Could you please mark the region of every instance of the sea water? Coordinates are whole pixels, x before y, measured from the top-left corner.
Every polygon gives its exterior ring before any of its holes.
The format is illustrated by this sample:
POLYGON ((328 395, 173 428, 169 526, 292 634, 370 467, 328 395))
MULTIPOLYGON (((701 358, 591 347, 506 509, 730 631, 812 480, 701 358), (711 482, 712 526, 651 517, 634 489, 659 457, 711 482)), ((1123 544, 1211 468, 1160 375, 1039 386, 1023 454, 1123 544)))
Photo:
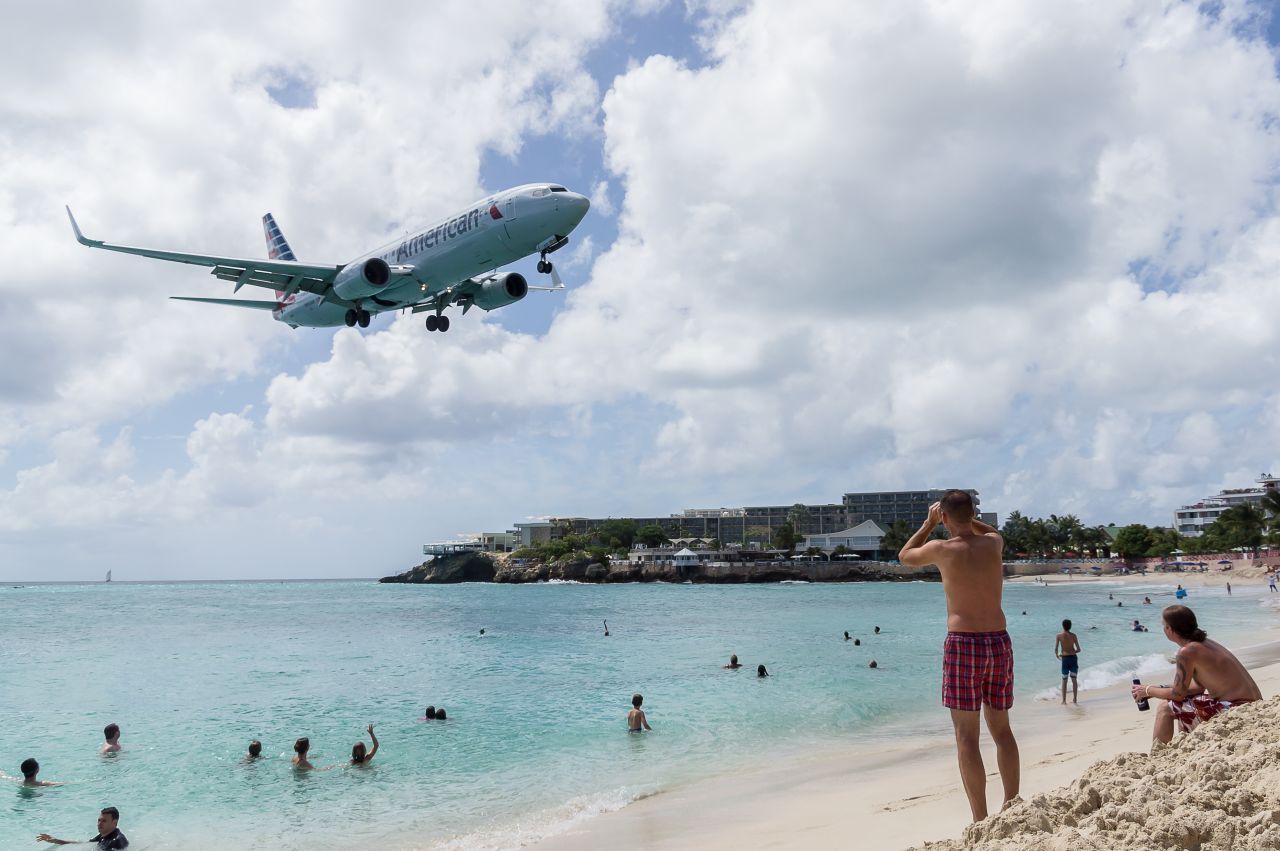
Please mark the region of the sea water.
MULTIPOLYGON (((119 807, 122 827, 137 848, 513 847, 676 784, 848 744, 882 741, 912 730, 943 734, 949 721, 939 705, 940 647, 946 624, 942 588, 936 583, 705 585, 389 585, 347 582, 0 585, 0 769, 12 777, 27 756, 41 761, 41 778, 69 785, 33 790, 0 781, 0 848, 26 847, 38 832, 77 840, 92 836, 100 807, 119 807), (624 720, 633 692, 642 692, 653 734, 627 735, 624 720), (371 722, 382 748, 367 769, 345 766, 371 722), (290 769, 293 741, 309 735, 312 762, 329 770, 299 773, 290 769), (100 757, 101 729, 112 721, 122 726, 122 753, 100 757), (251 738, 263 741, 263 758, 250 764, 241 759, 251 738), (421 721, 427 704, 447 707, 448 721, 421 721), (741 670, 721 669, 737 653, 741 670)), ((1124 681, 1140 670, 1168 678, 1171 645, 1159 631, 1159 608, 1172 602, 1171 584, 1160 580, 1142 588, 1101 583, 1013 584, 1004 590, 1020 700, 1052 697, 1060 679, 1052 645, 1062 617, 1071 617, 1082 644, 1081 681, 1086 688, 1124 681), (1128 630, 1135 616, 1153 627, 1149 634, 1128 630)), ((1193 589, 1189 602, 1211 634, 1238 645, 1258 642, 1278 613, 1264 606, 1266 590, 1254 586, 1228 598, 1220 589, 1193 589)))

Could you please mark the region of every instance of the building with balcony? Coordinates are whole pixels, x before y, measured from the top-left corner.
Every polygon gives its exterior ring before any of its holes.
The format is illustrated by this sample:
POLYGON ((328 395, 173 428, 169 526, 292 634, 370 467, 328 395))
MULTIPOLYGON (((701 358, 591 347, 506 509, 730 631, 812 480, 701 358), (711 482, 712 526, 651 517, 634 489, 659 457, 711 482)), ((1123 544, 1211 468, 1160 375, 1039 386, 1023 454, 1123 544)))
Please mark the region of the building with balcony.
POLYGON ((1260 504, 1267 493, 1275 491, 1280 483, 1280 479, 1264 472, 1256 481, 1257 487, 1224 490, 1215 495, 1176 509, 1174 513, 1174 528, 1181 534, 1197 538, 1225 511, 1233 506, 1247 503, 1260 504))

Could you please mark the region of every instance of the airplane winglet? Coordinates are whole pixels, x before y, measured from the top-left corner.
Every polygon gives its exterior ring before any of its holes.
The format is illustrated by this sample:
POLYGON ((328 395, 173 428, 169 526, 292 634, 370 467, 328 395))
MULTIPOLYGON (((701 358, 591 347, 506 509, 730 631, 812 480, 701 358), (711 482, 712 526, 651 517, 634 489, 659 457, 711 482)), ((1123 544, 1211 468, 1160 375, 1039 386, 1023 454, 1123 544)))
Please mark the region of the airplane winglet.
POLYGON ((69 207, 65 206, 75 237, 80 244, 88 246, 95 247, 103 245, 103 241, 97 240, 91 240, 84 236, 69 207))

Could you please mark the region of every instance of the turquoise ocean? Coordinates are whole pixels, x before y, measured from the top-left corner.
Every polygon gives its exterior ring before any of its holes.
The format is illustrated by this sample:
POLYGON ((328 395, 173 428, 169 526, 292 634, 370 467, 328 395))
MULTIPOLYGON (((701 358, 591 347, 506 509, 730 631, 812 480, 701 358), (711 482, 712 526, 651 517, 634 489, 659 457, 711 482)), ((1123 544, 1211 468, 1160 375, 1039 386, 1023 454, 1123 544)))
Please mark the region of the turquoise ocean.
MULTIPOLYGON (((939 704, 940 646, 945 630, 943 591, 937 583, 795 584, 728 586, 574 584, 413 586, 343 581, 0 585, 0 771, 16 778, 23 758, 37 757, 42 779, 68 782, 64 787, 33 790, 0 781, 0 848, 36 847, 36 833, 86 840, 101 806, 116 805, 134 848, 511 847, 564 829, 666 787, 814 752, 893 739, 913 730, 945 734, 949 721, 939 704), (372 722, 383 747, 368 769, 341 767, 372 722), (641 736, 624 733, 631 694, 639 691, 655 733, 641 736), (313 762, 330 770, 295 775, 289 765, 294 739, 310 736, 313 762), (122 726, 122 754, 100 757, 101 729, 111 721, 122 726), (255 737, 264 744, 264 759, 245 764, 241 754, 255 737), (448 708, 445 722, 420 721, 427 703, 448 708), (737 672, 720 669, 733 652, 745 666, 737 672), (863 645, 841 640, 845 629, 863 645), (773 676, 756 678, 762 662, 773 676)), ((1164 578, 1140 587, 1092 583, 1007 585, 1004 599, 1015 649, 1018 700, 1042 699, 1060 682, 1052 643, 1062 617, 1071 617, 1083 644, 1081 685, 1094 687, 1165 672, 1172 647, 1158 630, 1159 608, 1173 601, 1164 578), (1149 634, 1128 631, 1134 616, 1153 626, 1149 634)), ((1189 601, 1210 633, 1236 647, 1265 641, 1277 616, 1263 587, 1217 590, 1195 588, 1189 601)))

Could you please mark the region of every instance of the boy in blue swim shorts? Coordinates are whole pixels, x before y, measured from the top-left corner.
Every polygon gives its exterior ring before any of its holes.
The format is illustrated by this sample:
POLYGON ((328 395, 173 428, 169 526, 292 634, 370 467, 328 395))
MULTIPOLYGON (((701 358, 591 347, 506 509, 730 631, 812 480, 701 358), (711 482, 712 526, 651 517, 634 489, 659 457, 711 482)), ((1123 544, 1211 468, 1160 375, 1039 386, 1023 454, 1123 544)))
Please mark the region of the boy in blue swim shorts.
POLYGON ((1064 619, 1062 623, 1063 631, 1057 635, 1055 645, 1055 655, 1061 660, 1061 669, 1062 683, 1061 687, 1062 703, 1066 703, 1067 679, 1070 675, 1072 687, 1072 702, 1077 703, 1078 684, 1077 680, 1078 668, 1078 655, 1080 648, 1078 638, 1071 630, 1072 623, 1070 619, 1064 619))

